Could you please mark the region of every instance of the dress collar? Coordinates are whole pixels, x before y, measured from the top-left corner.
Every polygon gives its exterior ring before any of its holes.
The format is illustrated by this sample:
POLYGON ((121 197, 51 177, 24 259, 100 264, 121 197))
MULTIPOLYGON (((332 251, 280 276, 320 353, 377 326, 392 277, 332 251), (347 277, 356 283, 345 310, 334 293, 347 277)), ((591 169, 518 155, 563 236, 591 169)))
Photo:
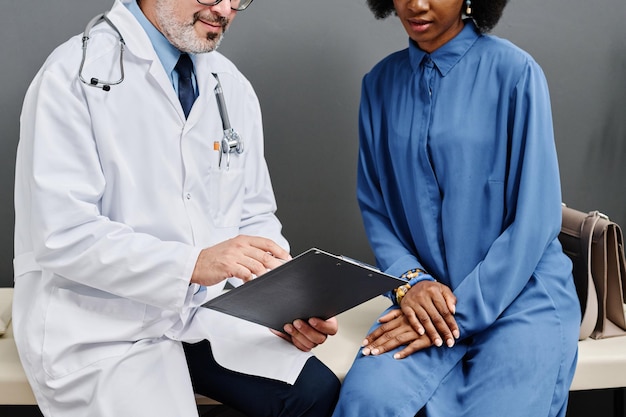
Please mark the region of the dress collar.
POLYGON ((471 19, 466 19, 464 27, 459 34, 445 44, 429 54, 418 47, 417 43, 412 40, 409 41, 409 54, 411 64, 414 70, 418 70, 421 64, 430 58, 442 76, 446 75, 459 61, 478 39, 481 35, 478 31, 474 23, 471 19))

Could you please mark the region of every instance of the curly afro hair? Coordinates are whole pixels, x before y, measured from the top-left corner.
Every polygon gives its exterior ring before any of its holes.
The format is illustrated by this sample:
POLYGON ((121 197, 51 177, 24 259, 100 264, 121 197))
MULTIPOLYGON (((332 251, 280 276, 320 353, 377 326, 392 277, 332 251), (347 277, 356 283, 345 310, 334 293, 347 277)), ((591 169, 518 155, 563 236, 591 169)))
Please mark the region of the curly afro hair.
MULTIPOLYGON (((471 6, 472 10, 471 16, 480 32, 485 33, 491 31, 497 24, 501 17, 508 0, 472 0, 471 6)), ((367 5, 377 19, 383 19, 396 12, 393 0, 367 0, 367 5)))

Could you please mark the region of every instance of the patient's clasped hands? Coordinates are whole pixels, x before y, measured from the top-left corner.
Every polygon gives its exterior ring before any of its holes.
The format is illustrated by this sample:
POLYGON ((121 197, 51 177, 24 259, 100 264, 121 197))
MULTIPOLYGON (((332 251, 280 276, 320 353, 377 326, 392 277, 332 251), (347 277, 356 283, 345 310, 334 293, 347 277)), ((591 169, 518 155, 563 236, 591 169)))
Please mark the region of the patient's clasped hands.
POLYGON ((399 359, 405 358, 413 353, 433 345, 439 347, 445 343, 448 347, 454 346, 455 340, 461 336, 454 316, 456 309, 456 298, 449 287, 437 282, 425 280, 414 285, 407 293, 402 300, 400 309, 393 309, 379 319, 381 325, 366 337, 363 343, 362 355, 376 355, 407 345, 404 349, 394 354, 394 358, 399 359))

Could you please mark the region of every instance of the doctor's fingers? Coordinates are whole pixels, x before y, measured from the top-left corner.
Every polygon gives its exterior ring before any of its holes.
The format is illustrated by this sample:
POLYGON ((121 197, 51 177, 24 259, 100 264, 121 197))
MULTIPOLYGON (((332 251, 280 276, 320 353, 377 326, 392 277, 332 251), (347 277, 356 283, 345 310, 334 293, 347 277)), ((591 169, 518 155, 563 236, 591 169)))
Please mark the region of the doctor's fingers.
POLYGON ((223 278, 236 277, 240 278, 246 281, 263 274, 269 270, 281 265, 285 259, 289 259, 291 255, 271 240, 260 237, 240 235, 203 250, 204 258, 206 262, 215 272, 219 276, 223 278))
POLYGON ((240 252, 230 250, 220 244, 209 248, 203 249, 199 255, 190 282, 208 286, 214 285, 230 277, 238 277, 245 281, 252 279, 256 275, 264 273, 267 269, 259 262, 246 256, 240 252))
POLYGON ((228 241, 235 249, 240 251, 260 262, 268 269, 272 269, 291 259, 290 254, 271 239, 257 236, 240 235, 234 238, 233 238, 228 241))
MULTIPOLYGON (((332 317, 326 320, 319 318, 314 317, 309 319, 308 322, 309 325, 318 332, 324 335, 329 336, 337 334, 338 330, 338 322, 336 317, 332 317)), ((326 340, 324 338, 320 343, 321 343, 326 340)))
POLYGON ((283 329, 291 338, 291 342, 299 349, 306 352, 309 351, 318 345, 323 343, 327 339, 327 335, 316 330, 303 320, 298 319, 291 324, 286 324, 283 329))

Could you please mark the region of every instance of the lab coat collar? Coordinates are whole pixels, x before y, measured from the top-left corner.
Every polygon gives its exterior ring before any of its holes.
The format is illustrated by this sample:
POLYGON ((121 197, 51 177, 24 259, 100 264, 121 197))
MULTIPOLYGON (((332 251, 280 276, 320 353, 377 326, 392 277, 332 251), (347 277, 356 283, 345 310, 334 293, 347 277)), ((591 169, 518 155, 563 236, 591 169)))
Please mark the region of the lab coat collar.
POLYGON ((147 73, 154 79, 177 112, 186 129, 191 128, 203 113, 208 100, 215 100, 213 91, 217 83, 210 72, 219 72, 219 68, 212 70, 211 63, 215 61, 211 57, 215 52, 196 55, 195 60, 198 85, 200 94, 194 105, 188 118, 186 119, 170 78, 159 59, 148 35, 135 17, 120 0, 116 0, 111 10, 107 16, 117 26, 125 40, 126 46, 124 60, 128 59, 127 55, 131 55, 146 62, 147 73))
POLYGON ((173 71, 181 53, 175 46, 171 44, 167 38, 151 23, 143 13, 138 4, 135 0, 128 3, 128 9, 140 24, 148 36, 155 51, 167 74, 171 76, 172 71, 173 71))
POLYGON ((125 40, 126 45, 125 50, 137 57, 149 61, 153 61, 157 58, 149 38, 135 17, 122 2, 121 0, 116 0, 112 8, 107 15, 112 22, 117 26, 125 40))

